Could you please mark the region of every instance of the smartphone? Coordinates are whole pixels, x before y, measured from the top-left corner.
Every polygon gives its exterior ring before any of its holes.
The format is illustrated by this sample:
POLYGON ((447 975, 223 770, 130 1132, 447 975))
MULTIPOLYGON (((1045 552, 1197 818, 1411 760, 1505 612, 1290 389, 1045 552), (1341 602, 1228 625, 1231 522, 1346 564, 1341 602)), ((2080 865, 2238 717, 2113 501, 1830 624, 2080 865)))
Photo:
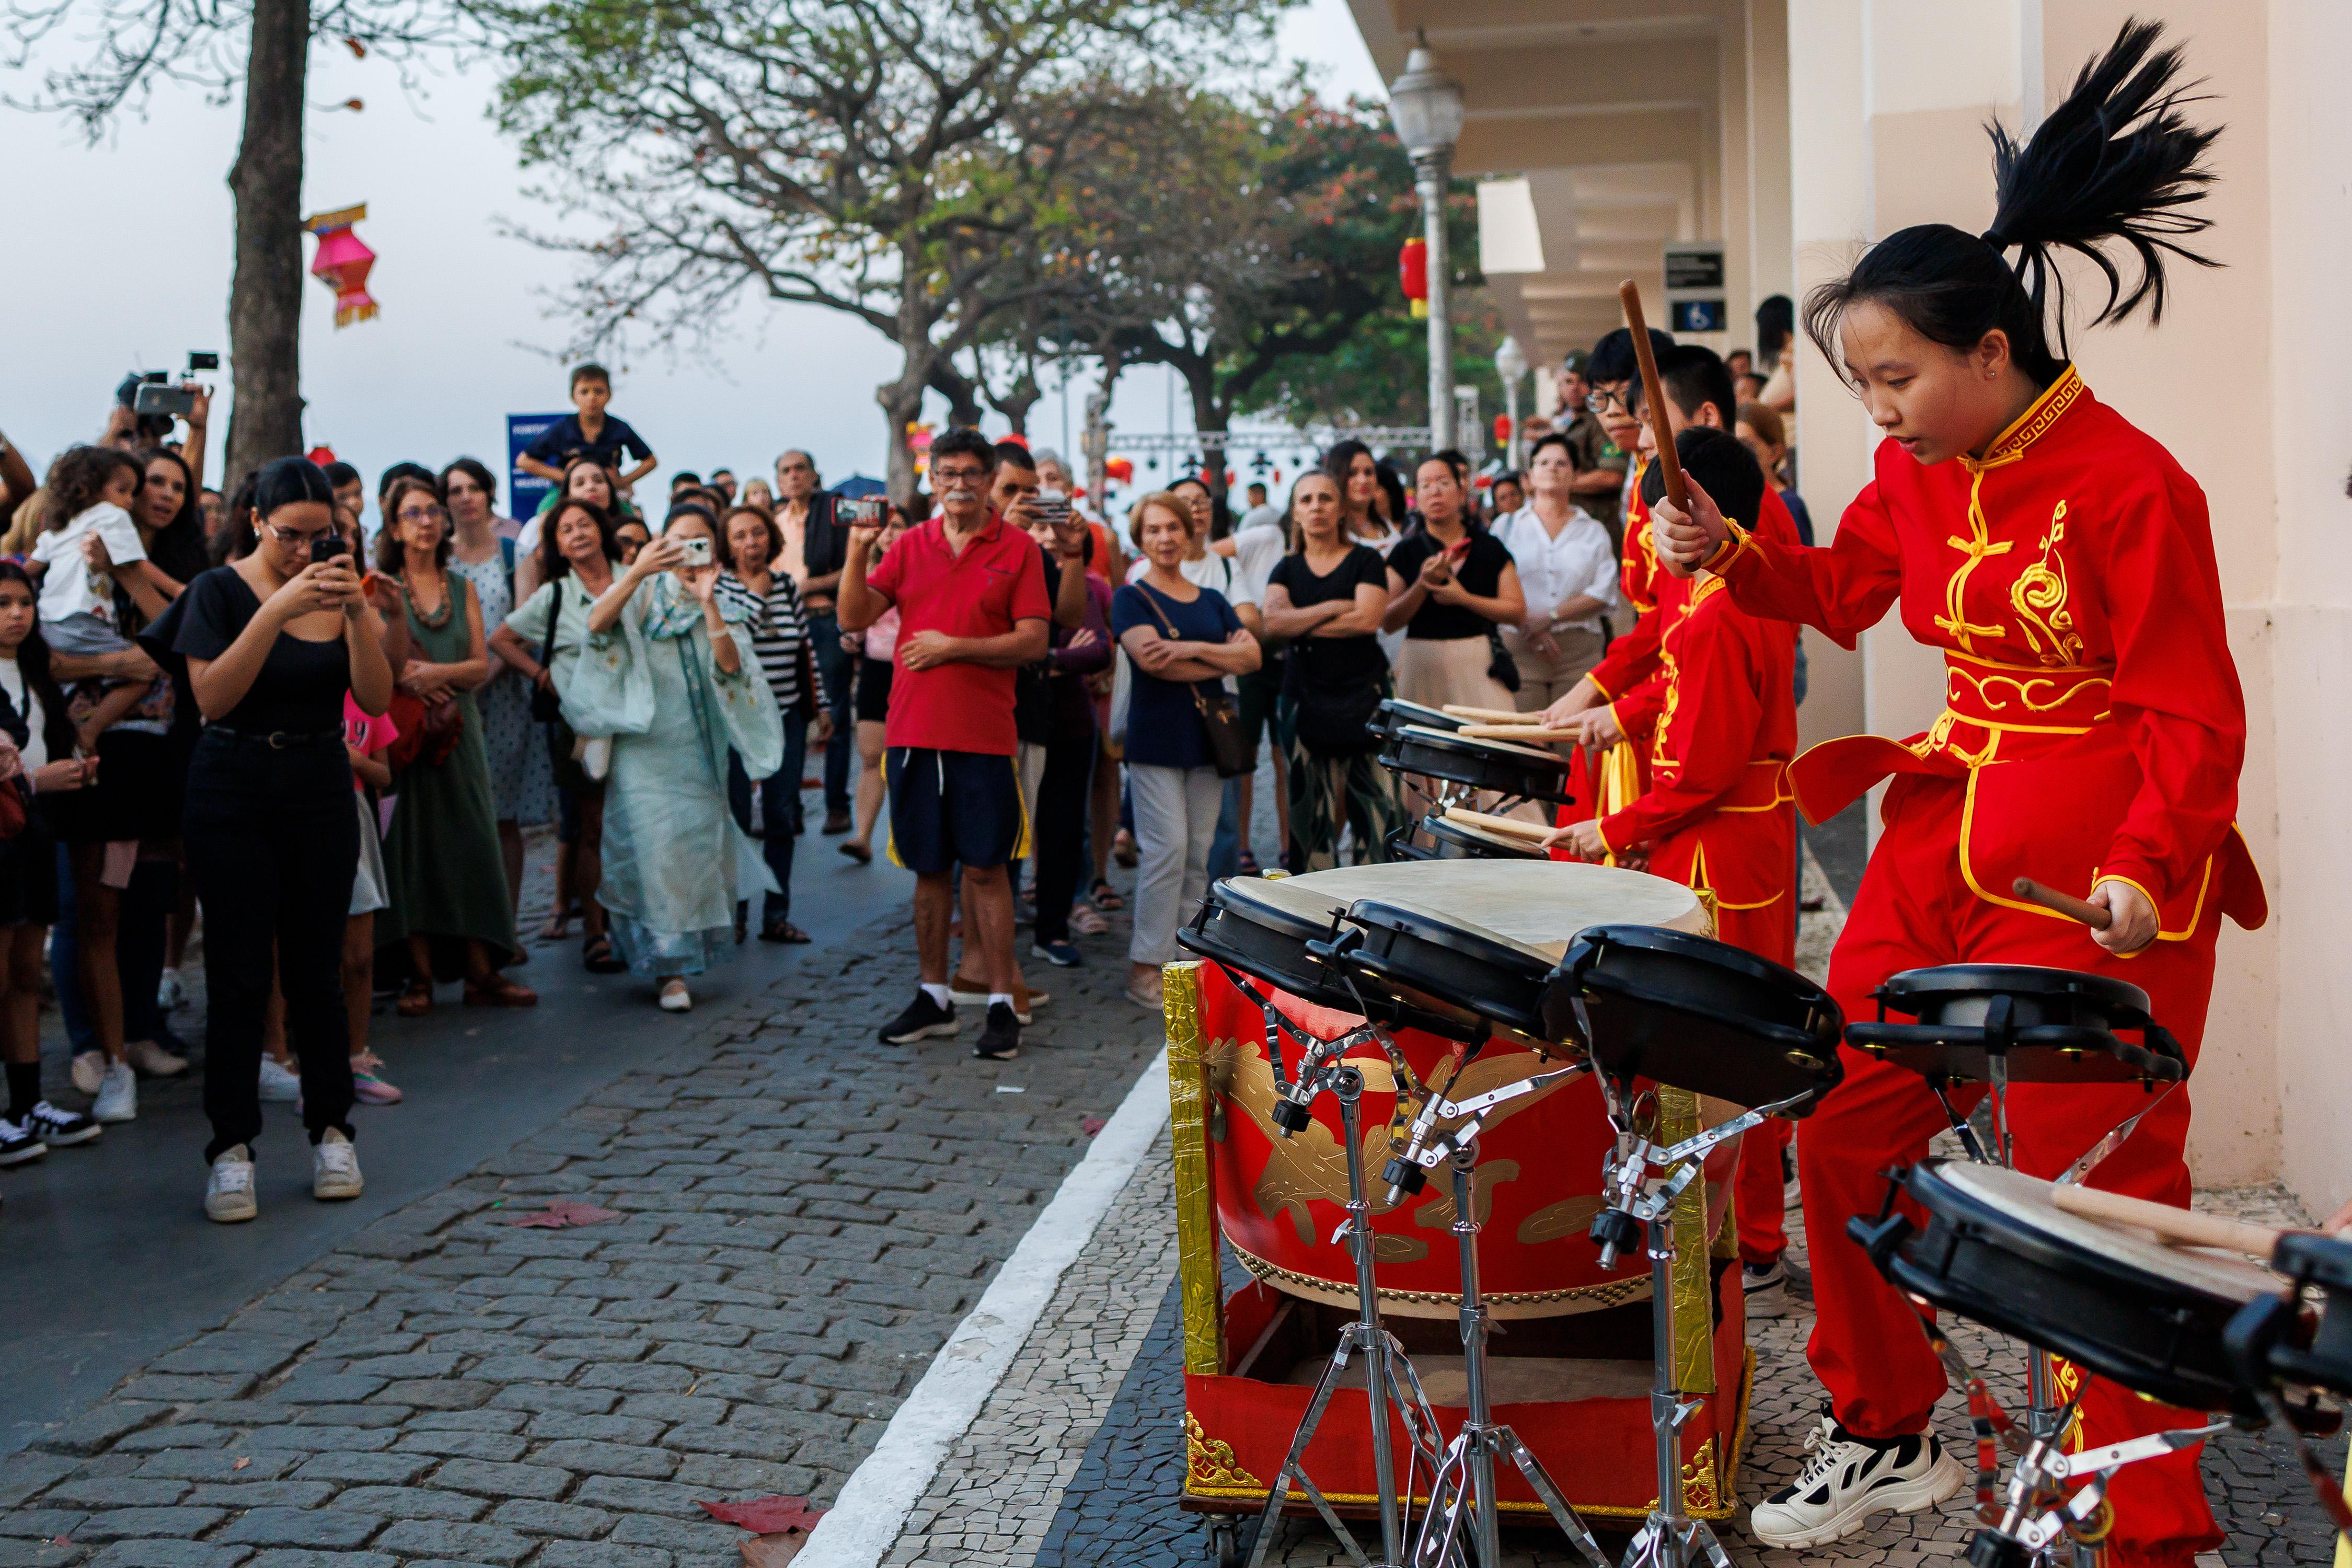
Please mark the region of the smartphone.
POLYGON ((132 411, 139 416, 183 418, 192 415, 194 404, 194 393, 191 390, 143 380, 137 389, 132 411))
POLYGON ((1039 491, 1035 502, 1036 513, 1040 520, 1058 529, 1067 523, 1073 510, 1069 496, 1064 491, 1055 489, 1045 489, 1039 491))
POLYGON ((853 502, 853 526, 858 528, 880 528, 884 516, 884 500, 880 496, 867 495, 856 498, 853 502))
POLYGON ((706 536, 698 535, 679 541, 682 553, 680 563, 681 567, 698 567, 710 565, 714 559, 713 541, 706 536))
POLYGON ((221 356, 215 352, 190 351, 188 354, 188 369, 191 374, 205 371, 218 371, 221 356))
POLYGON ((310 560, 313 565, 344 559, 350 555, 350 542, 339 532, 331 531, 318 537, 311 548, 310 560))

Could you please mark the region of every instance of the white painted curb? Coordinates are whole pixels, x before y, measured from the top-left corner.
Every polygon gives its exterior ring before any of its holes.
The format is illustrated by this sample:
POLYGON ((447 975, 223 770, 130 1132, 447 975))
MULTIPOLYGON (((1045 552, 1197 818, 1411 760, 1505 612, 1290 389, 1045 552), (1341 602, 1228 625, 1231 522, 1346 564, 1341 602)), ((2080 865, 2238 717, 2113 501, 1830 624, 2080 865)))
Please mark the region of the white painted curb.
POLYGON ((856 1469, 794 1561, 794 1568, 875 1568, 893 1545, 951 1448, 977 1416, 1057 1290, 1061 1278, 1093 1237, 1104 1215, 1150 1151, 1169 1121, 1168 1052, 1163 1047, 1021 1241, 969 1316, 958 1326, 913 1391, 896 1412, 874 1452, 856 1469))

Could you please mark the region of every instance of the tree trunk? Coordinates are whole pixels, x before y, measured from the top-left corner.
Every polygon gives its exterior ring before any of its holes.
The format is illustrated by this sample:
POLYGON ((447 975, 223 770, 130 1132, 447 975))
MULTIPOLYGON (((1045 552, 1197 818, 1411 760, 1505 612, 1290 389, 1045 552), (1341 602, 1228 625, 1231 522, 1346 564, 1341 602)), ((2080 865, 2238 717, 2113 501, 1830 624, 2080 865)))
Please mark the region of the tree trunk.
POLYGON ((303 121, 310 21, 308 0, 255 0, 243 133, 237 158, 228 180, 236 204, 236 251, 229 313, 233 405, 223 482, 225 490, 269 459, 303 451, 299 343, 303 263, 300 212, 303 163, 303 121))
MULTIPOLYGON (((1181 365, 1193 405, 1195 429, 1204 434, 1224 435, 1230 425, 1230 408, 1218 403, 1215 395, 1215 373, 1213 363, 1202 359, 1181 365)), ((1222 500, 1227 494, 1227 477, 1234 455, 1221 446, 1212 446, 1204 439, 1202 447, 1205 472, 1201 476, 1213 497, 1222 500)))
POLYGON ((899 380, 878 386, 876 395, 887 424, 887 455, 885 482, 889 500, 902 508, 909 505, 918 490, 915 458, 909 442, 908 426, 919 418, 926 383, 922 377, 903 375, 899 380))
POLYGON ((1109 426, 1107 416, 1115 385, 1125 363, 1116 349, 1107 349, 1101 353, 1101 374, 1097 384, 1087 398, 1085 432, 1080 439, 1086 465, 1086 481, 1097 513, 1107 521, 1110 518, 1107 466, 1109 426))
POLYGON ((990 389, 988 395, 989 403, 1008 420, 1009 435, 1026 440, 1028 436, 1026 422, 1029 413, 1042 398, 1043 390, 1034 374, 1034 365, 1027 365, 1009 390, 1002 394, 990 389))

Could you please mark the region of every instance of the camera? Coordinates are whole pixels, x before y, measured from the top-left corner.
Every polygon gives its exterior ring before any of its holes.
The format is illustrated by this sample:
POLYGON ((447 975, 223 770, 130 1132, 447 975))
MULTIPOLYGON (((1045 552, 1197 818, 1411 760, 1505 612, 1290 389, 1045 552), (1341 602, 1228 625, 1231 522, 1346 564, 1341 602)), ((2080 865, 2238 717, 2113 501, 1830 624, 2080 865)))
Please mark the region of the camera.
POLYGON ((132 405, 132 411, 142 417, 184 418, 193 414, 195 393, 191 389, 163 384, 163 373, 154 373, 138 384, 132 405))
POLYGON ((701 567, 712 564, 714 558, 713 541, 708 537, 698 535, 679 541, 681 554, 680 566, 685 567, 701 567))
POLYGON ((1039 490, 1034 502, 1037 518, 1058 530, 1068 522, 1072 510, 1071 500, 1066 492, 1056 489, 1047 489, 1039 490))

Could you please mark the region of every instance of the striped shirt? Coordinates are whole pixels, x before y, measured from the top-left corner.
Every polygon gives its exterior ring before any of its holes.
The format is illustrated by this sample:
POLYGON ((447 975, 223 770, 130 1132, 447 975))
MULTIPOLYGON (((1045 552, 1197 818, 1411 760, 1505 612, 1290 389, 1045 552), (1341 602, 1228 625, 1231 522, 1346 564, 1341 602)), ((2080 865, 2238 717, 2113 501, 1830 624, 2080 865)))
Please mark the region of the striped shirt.
MULTIPOLYGON (((803 696, 801 679, 803 647, 808 645, 808 633, 800 590, 788 574, 773 573, 769 592, 762 597, 730 572, 723 572, 718 581, 718 595, 728 618, 743 620, 779 708, 788 712, 801 706, 803 696)), ((814 710, 824 704, 822 668, 811 660, 817 688, 814 710)))

